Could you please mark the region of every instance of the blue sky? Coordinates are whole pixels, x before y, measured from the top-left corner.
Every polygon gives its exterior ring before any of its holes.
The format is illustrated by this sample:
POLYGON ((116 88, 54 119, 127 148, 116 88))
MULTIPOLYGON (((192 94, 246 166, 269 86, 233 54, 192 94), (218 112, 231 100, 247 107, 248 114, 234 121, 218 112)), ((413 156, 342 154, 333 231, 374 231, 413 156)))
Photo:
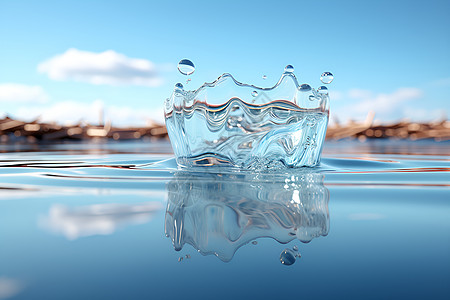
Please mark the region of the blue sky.
POLYGON ((212 81, 225 72, 231 73, 242 82, 271 86, 277 81, 286 64, 292 64, 299 79, 316 87, 320 85, 319 75, 324 71, 332 71, 336 78, 330 86, 332 113, 343 121, 349 118, 363 120, 369 110, 375 110, 377 119, 385 122, 406 118, 414 120, 433 120, 450 111, 450 34, 449 1, 274 1, 270 2, 256 1, 157 1, 0 1, 0 113, 30 119, 40 115, 43 119, 63 122, 83 118, 89 121, 96 121, 99 107, 104 107, 106 117, 119 124, 144 124, 147 118, 162 120, 162 106, 164 99, 170 95, 174 84, 187 79, 176 70, 176 63, 183 58, 191 59, 197 68, 188 87, 195 88, 207 81, 212 81), (264 74, 269 78, 265 81, 260 77, 264 74))

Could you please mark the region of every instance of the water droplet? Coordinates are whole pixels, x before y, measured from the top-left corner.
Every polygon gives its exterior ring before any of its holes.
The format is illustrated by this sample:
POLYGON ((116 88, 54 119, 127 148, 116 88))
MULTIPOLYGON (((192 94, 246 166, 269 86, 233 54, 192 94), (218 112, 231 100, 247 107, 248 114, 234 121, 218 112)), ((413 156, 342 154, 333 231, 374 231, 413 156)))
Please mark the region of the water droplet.
POLYGON ((183 257, 179 257, 178 260, 178 262, 181 262, 183 259, 183 257))
POLYGON ((185 257, 186 259, 190 259, 192 257, 188 254, 186 254, 185 257))
POLYGON ((183 89, 184 88, 183 85, 184 84, 178 83, 174 86, 179 89, 183 89))
POLYGON ((320 78, 321 82, 325 84, 328 84, 332 82, 334 78, 333 74, 330 72, 323 72, 320 78))
POLYGON ((296 259, 295 254, 292 250, 288 249, 284 249, 280 256, 280 262, 285 265, 291 265, 295 263, 296 259))
POLYGON ((302 84, 301 86, 300 84, 299 91, 303 92, 307 92, 311 91, 312 88, 311 87, 309 84, 302 84))
POLYGON ((294 71, 294 67, 291 65, 287 65, 284 70, 285 70, 285 72, 289 73, 293 73, 294 71))
POLYGON ((252 241, 253 246, 254 245, 257 245, 257 241, 252 241))
POLYGON ((298 246, 296 245, 293 246, 293 251, 297 252, 298 250, 298 246))
POLYGON ((183 74, 184 75, 190 75, 194 73, 195 69, 193 62, 187 59, 182 59, 178 64, 177 69, 178 67, 179 72, 183 74))
POLYGON ((252 94, 253 98, 254 97, 258 96, 258 92, 257 91, 253 91, 252 94))
POLYGON ((189 78, 186 80, 186 84, 188 84, 191 80, 191 78, 189 78))
POLYGON ((328 88, 324 86, 320 86, 318 89, 318 93, 323 94, 328 94, 328 88))
POLYGON ((265 76, 264 74, 262 77, 263 80, 266 80, 267 78, 266 74, 265 76))

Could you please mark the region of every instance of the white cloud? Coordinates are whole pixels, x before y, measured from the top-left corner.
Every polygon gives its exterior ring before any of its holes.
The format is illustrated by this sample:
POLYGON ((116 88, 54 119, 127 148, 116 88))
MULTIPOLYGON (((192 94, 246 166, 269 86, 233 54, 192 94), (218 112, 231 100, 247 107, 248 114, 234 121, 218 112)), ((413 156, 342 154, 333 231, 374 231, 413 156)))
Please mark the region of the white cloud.
POLYGON ((446 77, 448 78, 442 78, 438 80, 431 82, 431 85, 437 87, 449 87, 450 85, 450 77, 446 77))
POLYGON ((370 90, 356 89, 352 89, 346 92, 342 93, 342 99, 334 107, 332 102, 332 106, 331 113, 340 120, 350 119, 357 120, 362 120, 366 118, 367 114, 371 111, 375 112, 377 119, 386 120, 391 120, 409 117, 407 114, 408 112, 406 108, 414 109, 414 105, 410 103, 414 100, 420 99, 423 95, 423 91, 421 89, 408 87, 406 88, 399 88, 391 93, 376 93, 370 90))
POLYGON ((106 105, 103 101, 98 99, 89 103, 85 103, 73 101, 64 101, 58 102, 52 105, 35 107, 29 106, 25 106, 19 107, 14 117, 25 120, 31 120, 40 117, 40 121, 45 122, 55 122, 66 125, 78 123, 80 121, 85 121, 92 124, 98 124, 101 112, 103 112, 103 121, 112 121, 113 125, 125 126, 127 125, 144 126, 151 120, 162 123, 163 121, 163 107, 155 107, 152 109, 143 109, 126 106, 106 105))
POLYGON ((24 103, 44 103, 48 101, 48 96, 41 86, 35 86, 13 83, 5 83, 0 85, 0 102, 11 102, 15 103, 19 102, 24 103))
POLYGON ((144 59, 130 58, 124 55, 111 50, 98 53, 83 51, 74 48, 67 50, 64 54, 57 55, 38 65, 38 71, 47 74, 51 79, 58 80, 71 80, 96 84, 119 85, 138 85, 155 87, 161 85, 163 81, 158 72, 160 69, 152 62, 144 59))

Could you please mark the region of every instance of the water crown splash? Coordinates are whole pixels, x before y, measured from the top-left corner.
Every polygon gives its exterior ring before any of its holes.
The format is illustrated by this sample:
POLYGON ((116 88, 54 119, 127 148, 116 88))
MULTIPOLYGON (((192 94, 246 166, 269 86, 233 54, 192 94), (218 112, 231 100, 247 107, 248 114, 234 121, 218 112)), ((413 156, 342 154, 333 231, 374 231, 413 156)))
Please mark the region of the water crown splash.
MULTIPOLYGON (((181 84, 177 85, 172 95, 165 103, 165 119, 168 132, 178 164, 182 167, 207 167, 214 166, 244 169, 277 169, 287 167, 318 166, 328 121, 329 109, 329 100, 328 89, 323 86, 316 90, 307 84, 298 84, 293 65, 287 65, 278 82, 272 87, 260 87, 239 82, 231 74, 225 73, 213 82, 204 84, 196 90, 185 90, 181 84)), ((178 67, 182 74, 192 74, 195 69, 191 61, 181 60, 178 67)))

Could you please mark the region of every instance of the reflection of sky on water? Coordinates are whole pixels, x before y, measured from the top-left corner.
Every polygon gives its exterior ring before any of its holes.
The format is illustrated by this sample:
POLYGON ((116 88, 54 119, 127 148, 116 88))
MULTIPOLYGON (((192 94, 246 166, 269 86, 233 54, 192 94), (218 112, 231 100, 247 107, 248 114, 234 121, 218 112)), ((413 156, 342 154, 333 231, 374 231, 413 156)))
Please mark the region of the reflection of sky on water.
POLYGON ((56 233, 60 233, 70 240, 76 239, 80 237, 95 235, 106 235, 114 233, 117 228, 134 224, 142 224, 148 222, 156 212, 160 211, 163 205, 159 202, 149 202, 137 204, 115 204, 113 203, 99 204, 72 208, 59 204, 52 205, 47 217, 41 219, 41 225, 56 233))
POLYGON ((263 237, 273 238, 281 243, 287 243, 295 239, 306 243, 319 236, 327 236, 329 229, 328 201, 330 196, 328 190, 323 186, 324 175, 305 171, 299 171, 286 173, 258 174, 215 174, 180 172, 175 175, 168 185, 168 201, 166 213, 165 228, 166 235, 170 237, 173 243, 175 250, 180 251, 187 242, 204 255, 213 254, 225 261, 230 261, 237 249, 253 240, 263 237))

